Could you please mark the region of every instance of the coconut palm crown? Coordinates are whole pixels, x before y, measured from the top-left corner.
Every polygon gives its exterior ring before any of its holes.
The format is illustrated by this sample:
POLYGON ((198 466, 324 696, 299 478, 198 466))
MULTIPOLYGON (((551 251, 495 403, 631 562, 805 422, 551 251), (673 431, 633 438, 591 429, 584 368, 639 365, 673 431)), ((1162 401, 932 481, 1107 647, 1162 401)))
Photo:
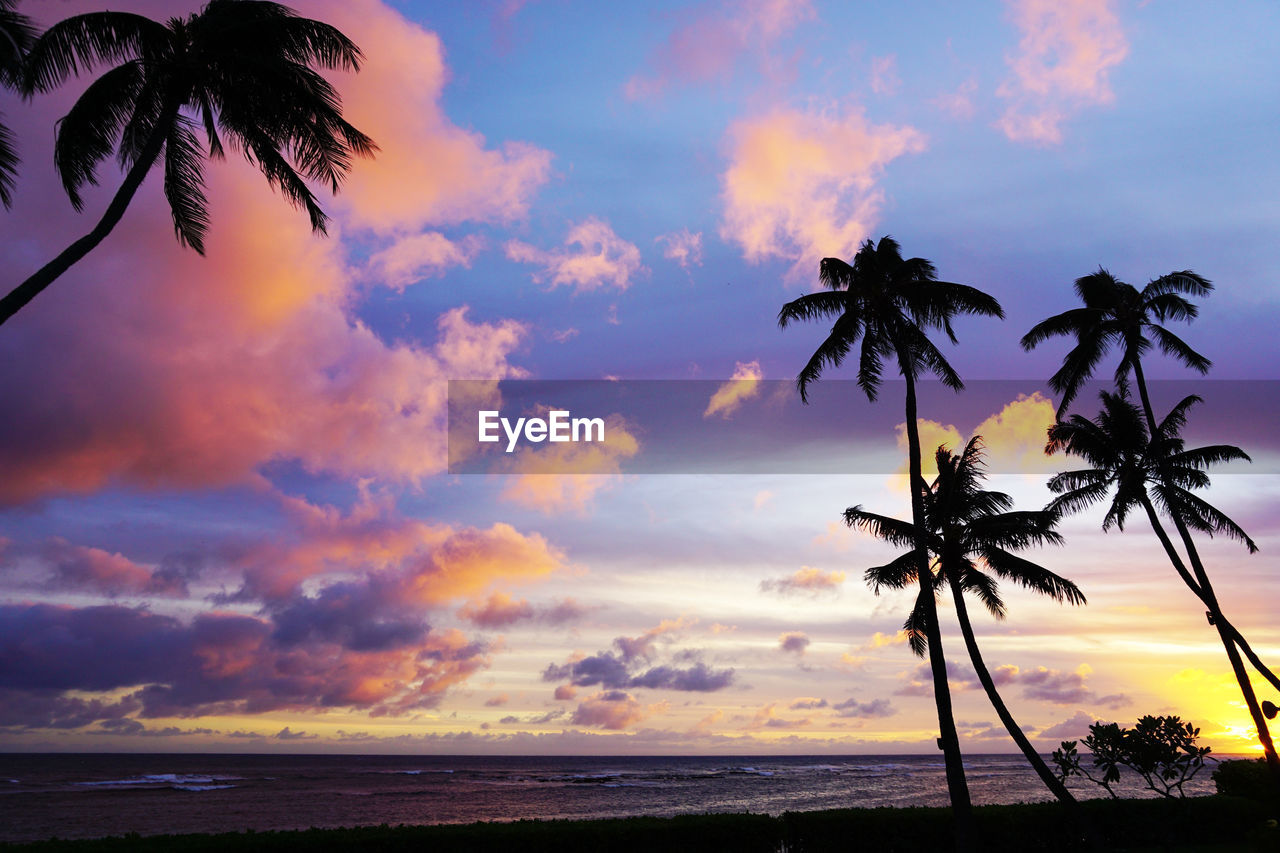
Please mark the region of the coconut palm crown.
POLYGON ((222 159, 228 149, 242 154, 288 202, 306 212, 313 230, 324 233, 328 219, 307 181, 316 182, 336 193, 356 156, 371 156, 377 146, 343 118, 338 91, 314 67, 358 71, 362 56, 355 44, 333 26, 299 16, 285 6, 263 0, 210 0, 199 12, 160 23, 138 14, 104 11, 70 17, 50 27, 30 48, 23 81, 27 95, 49 91, 99 65, 113 66, 91 83, 57 126, 54 163, 73 207, 82 209, 84 186, 97 184, 96 167, 113 152, 126 177, 96 227, 0 301, 1 323, 106 237, 155 163, 163 164, 163 187, 179 242, 203 254, 209 219, 204 178, 204 158, 222 159))
POLYGON ((1074 288, 1083 305, 1048 318, 1035 326, 1021 339, 1022 348, 1029 351, 1054 336, 1075 336, 1076 344, 1065 357, 1061 366, 1049 380, 1050 387, 1062 396, 1057 413, 1060 419, 1111 347, 1120 348, 1120 358, 1114 376, 1117 387, 1125 391, 1131 371, 1135 375, 1140 395, 1149 414, 1150 406, 1141 358, 1153 345, 1203 375, 1211 365, 1210 360, 1196 351, 1162 324, 1169 320, 1190 321, 1198 315, 1198 308, 1186 296, 1204 297, 1213 290, 1211 282, 1190 270, 1174 271, 1152 280, 1141 291, 1100 267, 1095 273, 1076 279, 1074 288))

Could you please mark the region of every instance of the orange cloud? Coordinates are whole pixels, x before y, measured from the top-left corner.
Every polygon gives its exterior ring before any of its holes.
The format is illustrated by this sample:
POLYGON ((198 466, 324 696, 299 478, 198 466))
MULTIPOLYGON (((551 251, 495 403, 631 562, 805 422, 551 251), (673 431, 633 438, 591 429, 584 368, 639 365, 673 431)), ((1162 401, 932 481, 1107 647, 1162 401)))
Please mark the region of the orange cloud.
POLYGON ((549 178, 551 154, 528 143, 508 142, 498 150, 487 149, 483 135, 455 126, 443 112, 440 101, 448 75, 441 39, 377 0, 325 0, 307 7, 306 14, 333 24, 365 49, 366 60, 359 75, 343 75, 338 82, 347 119, 375 139, 381 149, 375 161, 360 164, 343 189, 341 209, 352 224, 384 233, 418 230, 425 226, 474 221, 506 222, 524 216, 532 193, 549 178))
POLYGON ((549 624, 559 624, 583 615, 586 609, 570 598, 550 606, 536 607, 524 599, 514 599, 503 591, 494 591, 486 599, 468 601, 458 612, 459 616, 482 628, 505 628, 523 621, 536 621, 549 624))
MULTIPOLYGON (((360 43, 377 45, 366 72, 339 80, 349 116, 383 145, 378 160, 356 162, 327 240, 312 235, 305 217, 288 210, 255 170, 236 160, 211 164, 207 173, 212 225, 205 258, 178 248, 157 180, 145 185, 109 239, 8 325, 0 346, 0 358, 40 365, 39 371, 10 371, 0 384, 4 398, 25 400, 0 425, 0 503, 20 503, 55 494, 92 492, 112 484, 135 488, 215 487, 256 482, 265 463, 292 459, 311 472, 415 484, 445 468, 445 379, 468 377, 490 379, 522 375, 507 359, 527 339, 527 327, 512 321, 471 323, 463 306, 440 315, 434 345, 384 341, 351 314, 363 273, 349 268, 340 238, 350 223, 400 229, 425 219, 500 218, 518 214, 529 181, 493 177, 509 167, 509 158, 482 151, 473 135, 444 127, 440 115, 414 118, 414 84, 401 92, 380 74, 413 74, 439 58, 438 41, 379 4, 362 0, 306 10, 339 25, 360 43), (394 174, 395 191, 384 206, 376 191, 384 167, 394 174), (431 156, 437 144, 471 152, 453 159, 431 156), (438 176, 394 168, 401 156, 438 176), (402 189, 421 184, 430 202, 402 189), (392 113, 408 124, 380 126, 392 113), (395 207, 407 199, 419 206, 408 212, 395 207), (414 59, 412 45, 431 49, 414 59)), ((0 247, 0 266, 29 270, 32 257, 50 257, 85 226, 65 202, 48 164, 32 160, 26 168, 18 202, 35 228, 0 247)), ((465 238, 453 244, 455 254, 428 234, 375 256, 393 272, 394 285, 476 250, 465 238)), ((32 123, 51 122, 67 107, 62 94, 32 104, 32 123)), ((420 85, 438 90, 444 71, 420 85)), ((87 199, 90 206, 104 204, 105 191, 87 199)))
POLYGON ((982 436, 987 449, 987 465, 993 470, 1020 473, 1038 473, 1056 470, 1061 467, 1061 461, 1045 455, 1044 450, 1048 429, 1055 423, 1056 409, 1052 401, 1037 391, 1029 396, 1020 394, 1000 411, 987 418, 974 429, 973 434, 982 436))
POLYGON ((1011 14, 1022 35, 1017 52, 1006 60, 1014 74, 997 89, 997 94, 1010 102, 1005 112, 995 125, 1012 141, 1054 145, 1062 141, 1061 123, 1083 106, 1109 103, 1115 98, 1109 84, 1109 70, 1125 59, 1129 45, 1109 0, 1011 0, 1011 14))
MULTIPOLYGON (((963 440, 957 427, 926 419, 919 419, 917 428, 920 436, 922 476, 928 481, 932 481, 937 475, 935 452, 938 447, 944 445, 954 452, 963 446, 963 440)), ((908 442, 905 422, 895 426, 898 447, 905 453, 908 448, 908 442)), ((908 464, 905 460, 899 469, 899 473, 904 476, 894 479, 905 492, 908 468, 908 464)))
POLYGON ((816 596, 822 592, 835 592, 846 579, 846 573, 841 571, 827 571, 807 566, 803 566, 790 576, 778 579, 768 579, 760 583, 761 591, 783 594, 807 594, 816 596))
POLYGON ((613 730, 621 730, 644 719, 648 714, 636 699, 626 692, 618 690, 600 691, 581 702, 569 721, 576 725, 597 727, 613 730))
POLYGON ((544 578, 564 566, 564 555, 538 534, 524 535, 507 524, 497 523, 486 529, 432 523, 396 514, 389 499, 364 492, 355 506, 348 512, 290 497, 281 497, 282 505, 297 532, 247 548, 234 564, 244 574, 243 596, 275 600, 295 594, 304 580, 325 576, 346 577, 362 572, 377 580, 379 594, 396 601, 435 606, 477 595, 496 583, 544 578))
POLYGON ((903 645, 907 642, 907 634, 901 630, 892 635, 887 635, 880 632, 875 632, 867 643, 860 647, 858 651, 865 651, 888 647, 903 645))
POLYGON ((724 418, 728 418, 747 400, 759 395, 759 383, 763 376, 759 361, 755 360, 747 363, 737 362, 730 380, 721 385, 712 396, 702 416, 708 418, 717 414, 724 418))
POLYGON ((504 461, 502 470, 513 475, 498 497, 526 507, 547 512, 585 512, 594 494, 619 481, 621 474, 621 462, 639 453, 640 443, 623 418, 615 414, 604 419, 604 442, 568 442, 555 444, 521 445, 509 459, 504 461))
POLYGON ((721 235, 740 244, 748 261, 759 262, 774 257, 793 262, 792 276, 812 276, 822 256, 852 256, 860 243, 869 236, 883 202, 883 194, 874 183, 889 162, 905 154, 924 150, 925 136, 909 126, 872 125, 857 110, 841 118, 781 108, 761 117, 739 121, 730 128, 730 165, 723 177, 725 214, 721 235))
POLYGON ((668 39, 655 53, 650 65, 661 70, 653 76, 634 75, 627 82, 623 92, 630 101, 657 97, 673 84, 705 83, 728 77, 740 59, 752 51, 760 55, 760 65, 769 65, 767 50, 779 39, 800 23, 815 17, 810 0, 747 0, 709 13, 698 14, 672 32, 668 39))
MULTIPOLYGON (((990 470, 1014 473, 1037 473, 1055 470, 1061 463, 1044 453, 1047 430, 1054 423, 1056 409, 1052 401, 1038 391, 1030 395, 1020 394, 1000 410, 980 422, 971 432, 970 436, 981 436, 986 449, 985 461, 990 470)), ((969 439, 955 426, 923 419, 918 421, 922 452, 922 474, 930 481, 936 476, 935 451, 940 445, 958 453, 969 439)), ((898 447, 903 451, 907 449, 906 424, 896 425, 898 447)), ((905 462, 898 472, 905 473, 907 469, 905 462)))
POLYGON ((533 274, 535 282, 550 281, 551 288, 572 284, 577 292, 589 291, 611 286, 619 290, 627 290, 633 277, 644 270, 638 248, 617 236, 608 224, 593 216, 571 227, 564 243, 569 249, 543 250, 516 240, 509 241, 505 247, 507 257, 514 261, 541 266, 542 270, 533 274))

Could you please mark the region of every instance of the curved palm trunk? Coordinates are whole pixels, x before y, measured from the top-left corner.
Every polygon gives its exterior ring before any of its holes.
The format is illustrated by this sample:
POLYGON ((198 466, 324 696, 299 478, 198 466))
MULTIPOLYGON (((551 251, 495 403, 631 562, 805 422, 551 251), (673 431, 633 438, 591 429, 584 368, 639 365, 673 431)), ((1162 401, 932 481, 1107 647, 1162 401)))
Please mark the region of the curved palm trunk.
MULTIPOLYGON (((949 689, 931 573, 927 558, 927 546, 923 532, 925 528, 924 505, 919 483, 923 483, 920 439, 917 421, 917 405, 914 378, 904 369, 906 384, 906 423, 909 457, 909 490, 911 497, 912 519, 916 532, 917 573, 922 593, 920 597, 926 609, 926 636, 940 731, 939 746, 943 751, 949 793, 955 821, 956 850, 968 850, 971 821, 971 802, 963 767, 949 689)), ((900 363, 909 364, 900 355, 900 363)))
POLYGON ((1220 607, 1186 525, 1174 513, 1173 520, 1203 592, 1203 599, 1210 609, 1209 617, 1220 637, 1256 728, 1259 740, 1263 747, 1265 758, 1276 784, 1280 787, 1280 757, 1277 752, 1247 670, 1244 665, 1231 632, 1224 625, 1220 607))
MULTIPOLYGON (((1192 583, 1172 544, 1160 525, 1154 508, 1144 496, 1144 504, 1150 521, 1180 575, 1183 579, 1209 609, 1209 618, 1219 635, 1255 726, 1273 780, 1280 786, 1280 757, 1277 753, 1263 713, 1236 644, 1245 642, 1239 631, 1226 622, 1189 530, 1177 512, 1171 512, 1170 517, 1186 551, 1194 573, 1195 583, 1192 583)), ((1135 361, 1134 372, 1150 434, 1155 436, 1157 427, 1140 361, 1135 361)), ((1267 669, 1265 673, 1274 680, 1274 676, 1267 669)), ((1257 661, 1250 648, 1250 659, 1257 661)))
POLYGON ((1209 618, 1218 632, 1258 733, 1259 740, 1263 747, 1265 760, 1276 783, 1280 786, 1280 761, 1247 671, 1245 669, 1234 639, 1239 633, 1225 624, 1203 568, 1188 531, 1175 516, 1174 520, 1195 570, 1199 588, 1192 583, 1177 551, 1160 522, 1155 509, 1149 499, 1143 496, 1143 504, 1150 523, 1175 568, 1202 601, 1210 608, 1209 618))
POLYGON ((99 245, 120 221, 127 207, 163 148, 165 137, 164 129, 172 124, 178 113, 178 106, 174 105, 163 110, 155 129, 98 223, 89 233, 77 240, 51 261, 16 287, 0 300, 0 324, 4 323, 74 264, 99 245))
POLYGON ((1003 701, 985 664, 968 617, 963 592, 955 578, 949 576, 948 581, 955 605, 957 618, 966 647, 978 678, 1002 723, 1046 786, 1061 802, 1078 805, 1076 800, 1058 777, 1052 772, 1021 729, 1003 701))

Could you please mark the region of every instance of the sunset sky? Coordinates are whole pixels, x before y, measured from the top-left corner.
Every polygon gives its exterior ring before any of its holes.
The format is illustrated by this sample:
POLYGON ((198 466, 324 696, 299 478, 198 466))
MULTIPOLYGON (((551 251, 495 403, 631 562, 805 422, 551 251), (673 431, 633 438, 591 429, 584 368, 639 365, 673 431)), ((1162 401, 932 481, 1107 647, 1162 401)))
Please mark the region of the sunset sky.
MULTIPOLYGON (((205 258, 179 247, 155 172, 109 238, 0 331, 0 750, 646 754, 932 752, 938 731, 928 671, 898 633, 915 593, 868 590, 862 572, 898 553, 840 522, 846 506, 907 517, 901 382, 888 381, 874 407, 836 370, 803 407, 790 383, 828 330, 817 323, 778 330, 778 308, 817 286, 817 262, 883 236, 1001 300, 1007 319, 962 319, 947 356, 971 387, 959 396, 926 387, 920 412, 926 449, 982 434, 991 448, 992 485, 1034 510, 1050 499, 1046 477, 1079 463, 1040 452, 1056 403, 1043 385, 1069 346, 1060 338, 1024 354, 1017 341, 1038 320, 1075 306, 1071 281, 1102 266, 1137 287, 1168 271, 1191 268, 1216 283, 1195 322, 1174 329, 1215 364, 1203 380, 1153 351, 1146 363, 1162 409, 1189 392, 1205 397, 1188 430, 1193 442, 1241 444, 1255 462, 1216 476, 1207 497, 1249 531, 1261 553, 1219 538, 1201 548, 1226 612, 1266 660, 1280 663, 1280 392, 1279 149, 1280 11, 1274 4, 1025 0, 878 5, 792 0, 617 5, 549 0, 454 3, 293 0, 298 12, 336 25, 366 53, 360 74, 332 73, 348 119, 381 147, 324 206, 334 220, 322 239, 236 153, 208 168, 212 224, 205 258), (462 473, 449 457, 448 380, 502 380, 507 402, 525 380, 590 380, 611 439, 546 474, 528 459, 502 461, 499 474, 462 473), (603 381, 639 391, 624 406, 603 381)), ((1027 555, 1079 584, 1088 606, 1061 606, 1005 584, 1006 621, 971 608, 980 642, 1012 711, 1042 749, 1085 733, 1090 722, 1173 712, 1196 722, 1215 751, 1250 751, 1253 727, 1204 609, 1178 580, 1143 517, 1104 536, 1099 511, 1064 520, 1065 546, 1027 555)), ((52 170, 53 129, 88 79, 28 102, 0 90, 0 108, 23 157, 13 209, 0 212, 6 291, 93 226, 121 178, 110 157, 77 215, 52 170)), ((945 600, 943 634, 964 751, 1015 751, 979 688, 945 600)), ((20 3, 41 26, 105 3, 20 3)), ((162 19, 197 3, 121 0, 110 5, 162 19)), ((533 385, 525 413, 562 403, 533 385)), ((1096 413, 1093 391, 1074 410, 1096 413)))

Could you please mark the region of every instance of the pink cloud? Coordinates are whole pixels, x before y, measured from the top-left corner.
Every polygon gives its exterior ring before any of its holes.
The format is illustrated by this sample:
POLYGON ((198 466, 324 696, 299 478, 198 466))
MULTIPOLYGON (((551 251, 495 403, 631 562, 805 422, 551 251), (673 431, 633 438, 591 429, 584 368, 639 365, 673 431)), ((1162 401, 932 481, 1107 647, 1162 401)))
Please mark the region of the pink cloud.
POLYGON ((164 567, 149 567, 135 562, 122 554, 74 544, 60 537, 52 537, 38 545, 19 547, 0 541, 0 570, 10 575, 33 571, 42 577, 29 579, 37 586, 51 590, 104 595, 110 597, 125 595, 172 596, 181 597, 187 594, 185 579, 180 572, 164 567))
POLYGON ((598 692, 580 703, 569 721, 576 725, 597 727, 613 730, 621 730, 645 718, 647 714, 638 701, 628 693, 620 690, 611 690, 598 692))
POLYGON ((423 278, 443 276, 449 269, 460 266, 469 268, 473 259, 483 247, 483 240, 473 235, 454 242, 437 232, 425 232, 398 240, 370 256, 366 269, 368 277, 376 283, 398 291, 423 278))
POLYGON ((1125 59, 1129 46, 1110 0, 1010 0, 1012 19, 1022 34, 1017 52, 1007 59, 1013 75, 997 89, 997 94, 1009 102, 1005 112, 995 125, 1013 141, 1048 145, 1062 142, 1062 123, 1082 107, 1110 103, 1115 99, 1109 83, 1110 70, 1125 59))
MULTIPOLYGON (((343 192, 329 240, 312 236, 305 218, 288 209, 253 168, 232 158, 207 169, 212 226, 205 259, 178 247, 154 173, 108 240, 5 326, 0 352, 6 363, 37 367, 0 373, 0 394, 27 401, 0 425, 0 503, 20 503, 55 494, 92 492, 113 484, 141 488, 212 487, 255 482, 264 463, 291 459, 313 472, 414 484, 445 467, 445 379, 520 376, 507 359, 526 340, 527 328, 513 321, 471 322, 463 306, 440 315, 434 344, 383 341, 350 313, 367 272, 349 268, 340 238, 353 224, 398 232, 428 223, 520 216, 545 156, 514 157, 484 150, 478 137, 450 126, 435 103, 446 75, 437 39, 373 0, 308 7, 307 13, 337 24, 372 50, 364 73, 337 78, 349 117, 383 146, 377 160, 357 163, 343 192)), ((66 201, 46 161, 32 157, 24 165, 10 238, 0 248, 0 265, 18 272, 32 269, 88 227, 66 201)), ((428 233, 410 237, 373 255, 393 286, 471 259, 479 244, 428 233)), ((20 138, 42 138, 76 93, 74 84, 13 116, 20 138)), ((100 190, 86 196, 89 211, 101 210, 117 179, 105 167, 100 190)), ((173 14, 171 3, 137 6, 151 15, 173 14)))
POLYGON ((912 127, 870 124, 858 110, 841 118, 791 109, 779 109, 766 115, 736 122, 729 130, 730 164, 723 177, 725 212, 721 235, 741 245, 746 259, 754 264, 774 257, 792 262, 792 277, 812 277, 820 259, 829 256, 850 257, 870 234, 885 198, 875 182, 885 167, 898 157, 924 150, 926 137, 912 127))
POLYGON ((534 282, 549 281, 551 289, 563 285, 573 286, 577 292, 589 291, 610 287, 625 291, 632 282, 632 278, 644 270, 638 248, 617 236, 608 224, 594 217, 590 217, 572 226, 564 242, 566 249, 544 250, 516 240, 509 241, 505 246, 507 258, 517 262, 535 265, 543 269, 533 274, 534 282))
POLYGON ((344 513, 332 507, 317 506, 295 498, 281 498, 295 530, 247 547, 234 561, 234 568, 242 574, 244 586, 236 597, 251 600, 283 601, 295 596, 303 580, 366 574, 357 592, 375 602, 438 606, 485 592, 494 584, 543 579, 564 566, 564 555, 538 534, 523 534, 504 522, 486 528, 460 527, 402 516, 393 510, 390 500, 365 494, 353 509, 344 513))
MULTIPOLYGON (((279 203, 241 163, 211 170, 213 222, 206 259, 180 249, 170 237, 169 217, 149 183, 112 238, 14 319, 0 345, 11 363, 41 364, 39 375, 11 370, 0 377, 4 393, 28 401, 0 426, 0 461, 8 474, 0 486, 0 499, 11 504, 61 492, 88 492, 116 481, 138 487, 213 486, 254 481, 258 467, 274 459, 295 459, 311 470, 412 482, 443 469, 446 378, 519 376, 506 359, 525 339, 525 327, 512 321, 473 324, 462 307, 440 315, 435 345, 387 344, 345 312, 354 287, 336 242, 314 239, 304 219, 277 210, 279 203)), ((46 255, 63 241, 48 232, 75 233, 73 218, 57 205, 32 241, 46 255)), ((10 242, 2 250, 10 267, 28 267, 26 245, 10 242)))
POLYGON ((823 593, 837 591, 846 578, 846 573, 841 571, 827 571, 807 566, 803 566, 793 574, 784 578, 768 579, 761 582, 760 589, 764 592, 773 592, 781 595, 800 594, 817 595, 823 593))
POLYGON ((768 63, 767 52, 774 43, 801 23, 816 17, 809 0, 748 0, 713 10, 689 13, 690 17, 672 32, 665 43, 654 54, 650 63, 654 70, 650 75, 635 75, 628 80, 623 92, 629 100, 639 100, 659 96, 672 85, 705 83, 728 77, 742 58, 754 52, 762 65, 768 63))
POLYGON ((663 257, 674 261, 683 269, 687 269, 692 266, 702 266, 702 232, 690 232, 686 227, 679 230, 661 235, 654 240, 664 246, 663 257))
POLYGON ((978 88, 977 78, 969 78, 952 91, 943 93, 932 99, 931 103, 945 114, 956 120, 967 120, 973 118, 976 110, 973 100, 978 88))
POLYGON ((366 61, 360 73, 337 79, 348 120, 374 138, 381 150, 373 163, 362 164, 344 187, 341 206, 352 224, 386 233, 420 229, 425 226, 474 221, 504 222, 524 216, 532 193, 549 177, 551 154, 525 142, 507 142, 498 150, 488 149, 483 135, 455 126, 443 112, 440 101, 449 74, 439 36, 408 20, 379 0, 325 0, 305 9, 308 15, 332 23, 365 49, 366 61))
POLYGON ((486 598, 469 601, 458 611, 458 615, 478 627, 490 629, 506 628, 523 621, 539 622, 547 624, 558 625, 580 617, 587 610, 572 599, 565 599, 552 605, 536 606, 524 599, 515 599, 505 592, 495 591, 486 598))
POLYGON ((878 95, 892 95, 896 93, 902 84, 897 71, 897 60, 896 55, 890 54, 885 56, 873 57, 871 64, 871 90, 878 95))
POLYGON ((811 642, 810 638, 803 632, 796 631, 794 632, 786 632, 780 635, 779 640, 779 649, 784 652, 803 656, 811 642))

